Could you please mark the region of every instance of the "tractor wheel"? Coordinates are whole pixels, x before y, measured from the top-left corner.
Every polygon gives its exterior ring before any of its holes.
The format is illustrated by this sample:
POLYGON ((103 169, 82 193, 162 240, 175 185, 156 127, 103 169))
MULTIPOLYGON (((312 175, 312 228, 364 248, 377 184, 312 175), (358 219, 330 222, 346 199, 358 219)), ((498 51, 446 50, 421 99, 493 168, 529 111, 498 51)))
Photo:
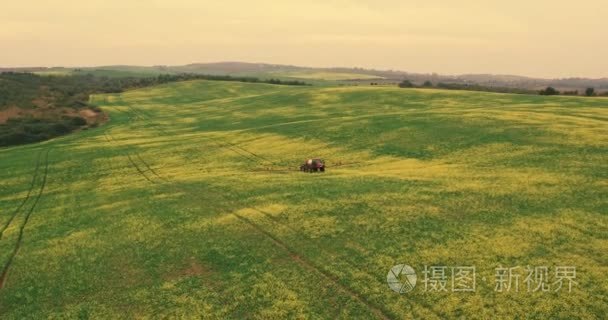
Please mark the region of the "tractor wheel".
POLYGON ((321 167, 320 170, 321 172, 325 172, 325 168, 323 167, 321 167))

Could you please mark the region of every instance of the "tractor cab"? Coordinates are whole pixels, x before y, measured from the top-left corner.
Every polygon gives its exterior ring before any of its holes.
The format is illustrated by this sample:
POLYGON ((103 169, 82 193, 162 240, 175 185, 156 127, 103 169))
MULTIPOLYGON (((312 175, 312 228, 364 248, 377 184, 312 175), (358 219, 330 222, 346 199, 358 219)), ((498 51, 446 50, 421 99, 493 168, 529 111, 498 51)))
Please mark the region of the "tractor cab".
POLYGON ((312 158, 307 160, 306 161, 306 162, 300 166, 300 171, 312 173, 313 172, 324 172, 325 170, 325 161, 319 158, 312 158))

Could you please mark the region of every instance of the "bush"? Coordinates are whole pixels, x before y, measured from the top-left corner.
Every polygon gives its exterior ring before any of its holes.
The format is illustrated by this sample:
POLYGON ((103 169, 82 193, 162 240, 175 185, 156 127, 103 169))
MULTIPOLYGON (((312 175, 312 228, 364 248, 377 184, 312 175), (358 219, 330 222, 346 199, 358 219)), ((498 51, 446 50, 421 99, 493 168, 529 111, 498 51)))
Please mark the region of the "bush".
POLYGON ((474 84, 458 83, 449 83, 439 82, 436 86, 437 88, 449 90, 466 90, 471 91, 494 92, 503 93, 526 94, 533 94, 538 92, 531 90, 514 88, 504 87, 491 87, 474 84))
POLYGON ((64 123, 56 123, 51 126, 52 131, 58 135, 62 135, 70 132, 71 130, 71 128, 67 125, 64 123))
POLYGON ((25 133, 21 132, 10 132, 8 133, 0 134, 0 145, 1 147, 21 144, 28 143, 27 136, 25 133))
POLYGON ((65 117, 58 119, 42 119, 30 117, 24 118, 11 118, 4 124, 0 126, 0 145, 1 147, 42 141, 69 133, 81 127, 86 124, 86 120, 81 117, 65 117))
POLYGON ((87 124, 87 122, 84 118, 80 117, 72 117, 70 121, 72 125, 77 126, 82 126, 87 124))
POLYGON ((541 95, 545 95, 549 96, 550 95, 558 95, 561 93, 554 88, 550 86, 543 90, 540 90, 539 93, 541 95))
POLYGON ((102 111, 102 109, 97 106, 94 106, 90 107, 91 110, 97 113, 101 113, 102 111))
POLYGON ((400 83, 397 85, 401 88, 413 88, 414 86, 414 84, 410 81, 406 79, 407 80, 404 80, 400 83))

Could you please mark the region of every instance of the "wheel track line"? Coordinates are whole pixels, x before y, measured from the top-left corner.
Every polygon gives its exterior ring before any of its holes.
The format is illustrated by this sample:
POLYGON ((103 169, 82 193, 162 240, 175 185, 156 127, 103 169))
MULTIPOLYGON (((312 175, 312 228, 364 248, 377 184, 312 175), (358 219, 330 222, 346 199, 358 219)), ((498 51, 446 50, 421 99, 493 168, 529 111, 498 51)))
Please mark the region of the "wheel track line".
MULTIPOLYGON (((224 145, 216 141, 214 137, 205 137, 204 139, 209 141, 216 145, 220 149, 225 149, 229 150, 246 159, 253 162, 260 164, 260 161, 254 157, 260 157, 256 155, 229 142, 224 141, 222 142, 228 145, 231 145, 232 147, 224 145), (249 153, 254 156, 252 157, 242 153, 243 152, 249 153), (242 149, 242 152, 239 152, 236 148, 242 149)), ((162 133, 166 136, 172 135, 166 131, 162 128, 155 124, 151 124, 155 127, 162 133)), ((149 119, 149 115, 148 117, 142 117, 142 119, 149 119)), ((134 109, 130 105, 129 108, 134 109)))
MULTIPOLYGON (((220 148, 228 149, 229 150, 250 161, 256 162, 263 166, 267 165, 262 162, 266 162, 274 166, 278 167, 278 164, 266 158, 248 150, 229 141, 224 141, 222 142, 230 146, 225 146, 219 145, 220 148), (250 156, 244 154, 234 149, 239 149, 243 152, 252 155, 250 156), (260 160, 257 160, 250 157, 252 156, 256 158, 260 160)), ((151 116, 143 111, 136 108, 130 105, 125 104, 130 111, 131 114, 135 115, 135 117, 128 117, 131 119, 135 118, 142 120, 150 120, 151 116)), ((360 164, 365 164, 367 161, 359 161, 357 162, 340 164, 331 166, 332 167, 338 167, 355 165, 360 164)), ((155 127, 166 136, 171 135, 156 124, 151 124, 155 127)), ((291 169, 282 169, 278 171, 297 171, 299 170, 289 168, 291 169)), ((211 140, 214 144, 218 145, 218 142, 212 140, 215 138, 206 138, 207 140, 211 140)), ((115 111, 122 113, 126 111, 117 110, 115 111)), ((239 131, 250 130, 248 129, 244 129, 239 131)), ((364 117, 368 117, 372 115, 367 115, 364 117)), ((316 150, 324 149, 322 147, 316 150)), ((325 120, 323 119, 316 119, 319 120, 325 120)), ((158 176, 154 171, 153 173, 158 176)))
MULTIPOLYGON (((239 220, 245 223, 258 232, 269 238, 273 243, 287 252, 292 260, 307 269, 312 270, 321 275, 332 283, 336 287, 347 294, 353 299, 364 305, 380 319, 391 319, 391 317, 387 316, 385 312, 374 306, 361 295, 349 288, 339 283, 338 279, 330 273, 321 269, 303 258, 281 240, 268 232, 250 220, 234 212, 232 214, 236 216, 239 220)), ((157 182, 150 179, 146 176, 143 173, 132 160, 132 163, 145 178, 151 183, 156 184, 157 182)), ((191 190, 183 189, 185 188, 175 187, 179 190, 187 193, 191 193, 191 190)), ((217 193, 226 200, 228 200, 221 192, 217 193)), ((163 182, 168 182, 164 178, 163 182)))
MULTIPOLYGON (((258 232, 269 238, 273 243, 281 248, 289 254, 290 259, 309 270, 311 270, 321 275, 332 283, 335 287, 344 292, 353 299, 364 305, 380 319, 391 319, 391 317, 387 316, 385 312, 371 304, 368 300, 350 288, 339 283, 339 280, 332 274, 316 266, 312 263, 301 256, 281 240, 250 220, 232 211, 232 214, 258 232)), ((177 189, 187 193, 191 193, 191 191, 180 187, 174 187, 177 189)), ((218 194, 226 200, 228 200, 220 191, 218 194)), ((152 183, 157 183, 149 179, 147 179, 152 183)), ((258 211, 260 210, 254 209, 254 210, 258 211)))
MULTIPOLYGON (((215 147, 227 149, 248 160, 264 165, 264 164, 248 155, 243 154, 234 148, 237 148, 253 156, 258 159, 272 164, 278 166, 277 164, 244 148, 237 145, 228 141, 223 142, 231 146, 225 146, 213 140, 214 138, 207 137, 206 140, 209 140, 217 146, 215 147)), ((145 117, 135 112, 136 108, 128 105, 129 110, 139 118, 143 120, 148 119, 150 116, 141 111, 141 113, 146 115, 145 117)), ((364 161, 358 161, 360 162, 347 163, 335 165, 331 167, 336 167, 349 166, 358 164, 362 164, 367 163, 364 161)), ((137 154, 141 161, 158 177, 164 180, 166 179, 160 177, 157 173, 153 171, 142 158, 137 154)), ((294 169, 289 168, 285 169, 277 170, 279 171, 292 172, 290 171, 296 172, 300 170, 294 169)), ((156 127, 167 136, 169 134, 161 128, 154 124, 152 125, 156 127)), ((121 113, 125 111, 116 110, 121 113)))
POLYGON ((150 182, 154 184, 157 184, 157 182, 149 178, 140 168, 134 161, 129 153, 127 153, 127 156, 130 162, 143 177, 150 182))
MULTIPOLYGON (((160 183, 167 183, 169 182, 166 178, 162 177, 148 165, 146 161, 141 157, 139 153, 135 153, 137 157, 148 169, 150 171, 157 177, 162 180, 160 183)), ((144 174, 145 170, 143 172, 131 157, 131 156, 127 151, 127 156, 130 162, 144 178, 148 181, 153 184, 157 184, 159 182, 154 181, 144 174)), ((111 134, 104 132, 105 137, 108 143, 112 143, 116 141, 111 134)), ((177 189, 186 193, 190 193, 191 191, 181 187, 173 186, 177 189)), ((217 289, 214 291, 219 292, 217 289)))
MULTIPOLYGON (((255 162, 259 164, 264 165, 263 161, 271 164, 277 167, 277 164, 271 161, 248 150, 228 141, 223 141, 232 147, 222 146, 219 147, 230 150, 239 155, 251 161, 255 162), (248 156, 241 153, 244 152, 252 156, 248 156), (243 152, 240 152, 236 149, 239 149, 243 152), (254 158, 250 157, 253 156, 254 158)), ((130 105, 126 105, 136 117, 142 120, 150 120, 151 116, 145 112, 137 108, 130 105)), ((170 135, 167 131, 156 124, 151 124, 155 127, 162 133, 166 136, 170 135)), ((213 141, 213 138, 208 138, 213 142, 217 144, 217 142, 213 141)))
MULTIPOLYGON (((364 305, 377 316, 382 319, 391 319, 382 310, 372 305, 364 298, 356 292, 349 288, 343 285, 330 273, 317 267, 313 264, 303 258, 281 240, 274 236, 252 221, 234 212, 232 214, 258 232, 269 238, 273 243, 286 251, 292 260, 299 264, 307 269, 312 270, 321 275, 328 280, 335 286, 342 291, 346 293, 352 298, 364 305)), ((276 166, 275 163, 256 154, 234 144, 230 142, 225 143, 230 146, 224 146, 212 140, 211 140, 218 148, 222 148, 230 150, 242 157, 255 162, 260 163, 261 161, 271 163, 276 166), (246 152, 252 156, 248 156, 241 152, 246 152), (241 149, 240 153, 237 149, 241 149)), ((129 156, 131 162, 142 175, 151 183, 156 184, 157 182, 148 178, 129 156)), ((151 169, 138 153, 137 156, 156 176, 160 178, 158 174, 151 169)), ((185 192, 190 195, 190 191, 180 188, 176 188, 185 192)), ((141 119, 145 119, 140 114, 136 114, 141 119)), ((131 106, 128 107, 135 113, 131 106)), ((164 130, 158 130, 166 134, 164 130)), ((167 181, 163 177, 162 181, 167 181)))
MULTIPOLYGON (((287 251, 292 259, 305 267, 322 275, 329 280, 341 290, 347 293, 353 298, 369 308, 375 314, 379 317, 385 319, 389 319, 385 312, 370 304, 370 302, 348 287, 339 283, 335 276, 328 272, 317 267, 310 262, 305 260, 292 249, 283 242, 250 220, 235 213, 233 213, 237 218, 272 240, 275 244, 287 251)), ((263 164, 262 161, 275 165, 277 164, 244 148, 228 141, 223 142, 228 145, 222 145, 215 141, 213 137, 205 137, 204 140, 209 140, 221 149, 227 149, 248 160, 263 164), (243 154, 242 152, 249 154, 250 156, 243 154), (242 150, 239 153, 238 149, 242 150), (256 158, 255 160, 251 156, 256 158)), ((136 120, 149 120, 149 115, 136 112, 133 107, 129 106, 131 114, 135 115, 136 120)), ((367 163, 367 161, 356 161, 358 162, 336 164, 330 167, 345 167, 367 163)), ((266 216, 278 224, 282 225, 291 230, 295 230, 294 229, 280 222, 262 211, 258 209, 253 209, 266 216)), ((139 154, 136 154, 139 158, 155 176, 161 178, 164 182, 168 182, 168 180, 159 176, 156 172, 149 167, 139 154)), ((151 124, 166 136, 170 134, 156 124, 151 124)), ((426 309, 434 314, 439 318, 441 318, 430 306, 426 305, 426 309)), ((193 192, 185 188, 174 186, 176 188, 187 193, 193 192)), ((282 170, 283 171, 299 171, 294 169, 282 170)), ((138 167, 138 172, 143 173, 138 167)), ((152 183, 158 183, 148 179, 152 183)), ((119 113, 124 111, 117 110, 119 113)), ((252 129, 244 129, 243 131, 252 129)))
POLYGON ((349 287, 342 285, 334 275, 320 268, 301 256, 287 245, 281 240, 264 229, 249 219, 242 216, 237 213, 231 213, 234 215, 240 220, 272 240, 276 245, 289 253, 291 259, 305 268, 319 274, 332 283, 337 288, 342 291, 355 300, 365 306, 380 319, 392 319, 384 311, 374 306, 362 296, 349 287))
POLYGON ((27 213, 23 222, 20 227, 18 237, 13 250, 9 258, 4 267, 0 276, 0 290, 4 287, 7 279, 9 270, 13 262, 15 257, 19 251, 22 243, 25 229, 37 205, 43 194, 46 184, 48 173, 48 168, 49 164, 48 157, 51 149, 50 148, 46 151, 44 163, 45 161, 44 167, 45 167, 42 180, 39 191, 31 207, 27 213))
POLYGON ((223 145, 217 142, 211 141, 213 142, 221 149, 226 149, 231 151, 244 158, 257 164, 260 164, 259 160, 250 156, 247 155, 240 152, 236 149, 226 145, 223 145))
MULTIPOLYGON (((147 170, 142 170, 133 159, 130 154, 127 150, 127 156, 129 161, 134 168, 147 180, 152 183, 156 184, 157 182, 153 180, 144 173, 147 171, 149 171, 162 180, 163 178, 158 175, 141 157, 138 153, 135 152, 136 157, 142 161, 147 168, 147 170)), ((116 141, 111 134, 104 132, 107 141, 111 143, 116 141)))
MULTIPOLYGON (((151 179, 145 175, 145 172, 150 171, 155 176, 161 180, 165 181, 166 179, 158 174, 141 156, 138 152, 134 152, 135 156, 143 163, 147 170, 142 170, 136 163, 127 151, 127 155, 131 164, 135 167, 138 172, 142 175, 149 181, 156 184, 157 182, 151 179)), ((136 112, 137 109, 129 105, 127 106, 135 116, 135 117, 145 121, 148 117, 141 116, 138 112, 136 112)), ((163 134, 168 135, 164 129, 160 128, 156 125, 153 124, 154 127, 157 127, 163 134)), ((110 134, 110 138, 114 141, 116 140, 110 134)), ((123 112, 124 111, 116 110, 119 112, 123 112)), ((133 117, 129 117, 130 121, 133 117)), ((142 114, 144 113, 140 111, 142 114)))
MULTIPOLYGON (((279 166, 277 163, 270 160, 257 154, 229 141, 224 141, 229 147, 212 140, 215 138, 205 138, 216 145, 220 149, 227 149, 248 160, 265 166, 264 161, 274 166, 279 166), (243 152, 244 152, 250 155, 243 154, 243 152)), ((142 111, 128 104, 127 107, 130 111, 129 113, 135 116, 129 116, 129 120, 137 119, 144 120, 150 120, 150 116, 142 111)), ((136 153, 138 157, 151 172, 160 179, 165 180, 160 176, 136 153)), ((359 162, 340 164, 331 167, 339 167, 365 163, 360 161, 359 162)), ((278 168, 278 170, 272 170, 275 171, 279 171, 296 172, 300 170, 289 168, 278 168)), ((169 135, 164 129, 155 124, 152 125, 166 136, 169 135)), ((115 110, 121 113, 128 113, 125 111, 115 110)), ((141 172, 146 172, 141 170, 137 170, 141 172)))
POLYGON ((30 187, 26 196, 18 207, 13 213, 12 215, 2 228, 0 231, 0 240, 1 240, 5 231, 10 225, 19 212, 24 206, 29 199, 32 192, 34 188, 35 182, 37 178, 39 170, 40 158, 42 151, 39 151, 37 156, 35 168, 30 187))
POLYGON ((278 166, 276 163, 266 158, 256 154, 246 149, 228 141, 226 143, 230 145, 235 148, 239 149, 257 158, 268 163, 269 163, 274 166, 278 166))
MULTIPOLYGON (((260 213, 275 223, 289 230, 295 234, 303 238, 309 243, 314 240, 302 233, 298 230, 292 227, 281 221, 271 214, 263 210, 256 208, 249 208, 260 213)), ((430 305, 422 302, 414 302, 410 301, 411 304, 417 304, 425 308, 430 312, 434 314, 438 318, 445 318, 445 315, 441 315, 434 311, 430 305)), ((380 277, 364 272, 365 273, 376 279, 380 282, 385 281, 383 277, 380 277)), ((356 266, 351 262, 347 260, 341 260, 352 267, 356 269, 360 268, 360 266, 356 266)), ((323 247, 313 244, 316 250, 327 252, 323 247)), ((385 312, 390 314, 390 311, 385 312)))
MULTIPOLYGON (((151 120, 152 117, 146 112, 142 110, 131 105, 126 106, 141 120, 151 120)), ((154 127, 155 127, 161 132, 165 135, 169 135, 168 134, 165 129, 153 123, 149 123, 154 127)))
MULTIPOLYGON (((287 252, 292 260, 300 265, 321 275, 332 283, 337 288, 345 293, 353 299, 365 306, 380 319, 391 319, 384 311, 374 306, 362 296, 348 287, 341 284, 335 276, 328 272, 319 268, 307 260, 303 258, 281 240, 268 232, 250 220, 234 212, 232 214, 236 216, 239 220, 247 224, 255 230, 269 238, 275 244, 287 252)), ((226 143, 232 146, 250 154, 258 159, 253 159, 249 156, 243 154, 232 148, 220 145, 216 142, 214 142, 218 147, 228 149, 247 159, 260 163, 260 160, 272 163, 272 162, 245 149, 228 142, 226 143)), ((128 155, 131 162, 142 175, 151 183, 155 184, 158 182, 149 179, 128 155)), ((186 189, 177 188, 183 191, 186 189)), ((145 163, 141 157, 139 158, 145 163)), ((186 190, 189 194, 191 192, 186 190)), ((162 129, 161 132, 165 133, 162 129)), ((158 176, 154 171, 153 173, 158 176)))
MULTIPOLYGON (((148 171, 152 172, 154 176, 155 176, 161 180, 166 180, 165 178, 160 176, 147 162, 143 159, 139 153, 135 153, 136 157, 142 162, 147 169, 147 171, 148 171)), ((144 172, 146 172, 145 170, 144 172)))

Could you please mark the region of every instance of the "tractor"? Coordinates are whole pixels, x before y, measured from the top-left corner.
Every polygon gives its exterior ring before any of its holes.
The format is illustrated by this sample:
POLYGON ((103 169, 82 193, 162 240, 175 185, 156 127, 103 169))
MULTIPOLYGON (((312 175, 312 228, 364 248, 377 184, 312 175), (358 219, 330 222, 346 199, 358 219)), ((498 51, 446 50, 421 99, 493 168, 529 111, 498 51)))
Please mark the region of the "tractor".
POLYGON ((313 172, 324 172, 325 170, 325 162, 321 159, 315 158, 317 159, 309 159, 304 163, 300 166, 300 171, 312 173, 313 172))

